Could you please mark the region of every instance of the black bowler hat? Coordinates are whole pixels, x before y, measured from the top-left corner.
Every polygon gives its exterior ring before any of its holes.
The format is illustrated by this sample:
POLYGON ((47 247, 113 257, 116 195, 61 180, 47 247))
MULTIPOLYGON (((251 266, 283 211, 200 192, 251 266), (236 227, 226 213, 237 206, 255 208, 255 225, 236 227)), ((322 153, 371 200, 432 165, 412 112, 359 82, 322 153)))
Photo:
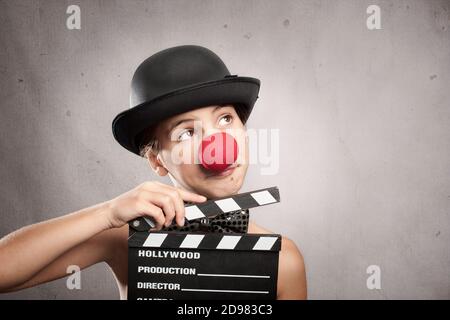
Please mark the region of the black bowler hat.
POLYGON ((154 54, 142 62, 136 70, 132 78, 130 100, 130 108, 118 114, 112 122, 113 137, 126 149, 138 155, 142 139, 142 135, 147 128, 169 117, 201 107, 229 103, 244 109, 245 118, 240 120, 245 123, 258 97, 260 85, 260 80, 252 77, 241 77, 237 75, 231 75, 223 61, 213 52, 205 47, 194 45, 182 45, 165 49, 154 54))

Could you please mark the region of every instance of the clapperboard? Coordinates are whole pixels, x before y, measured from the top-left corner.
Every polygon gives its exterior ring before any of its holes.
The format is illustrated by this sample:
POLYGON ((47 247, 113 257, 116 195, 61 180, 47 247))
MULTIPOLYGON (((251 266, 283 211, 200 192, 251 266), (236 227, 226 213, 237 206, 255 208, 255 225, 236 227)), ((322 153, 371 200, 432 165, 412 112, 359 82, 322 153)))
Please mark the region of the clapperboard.
MULTIPOLYGON (((154 224, 150 219, 141 218, 130 222, 130 233, 128 241, 129 252, 128 257, 128 300, 166 299, 276 299, 278 271, 278 259, 281 246, 281 235, 272 234, 223 233, 148 231, 154 224)), ((228 197, 185 206, 185 216, 188 221, 212 217, 219 214, 261 206, 279 202, 280 196, 277 186, 228 197)))

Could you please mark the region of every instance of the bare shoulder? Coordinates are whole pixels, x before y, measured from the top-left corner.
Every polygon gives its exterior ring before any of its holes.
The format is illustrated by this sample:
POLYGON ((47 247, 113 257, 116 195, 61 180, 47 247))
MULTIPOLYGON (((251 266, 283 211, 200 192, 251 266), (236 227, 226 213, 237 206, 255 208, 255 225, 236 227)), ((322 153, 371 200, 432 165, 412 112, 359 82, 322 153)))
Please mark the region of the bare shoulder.
POLYGON ((266 234, 272 234, 275 233, 258 225, 251 221, 249 222, 248 233, 266 234))
MULTIPOLYGON (((282 236, 282 248, 281 250, 286 253, 290 253, 301 254, 299 250, 295 244, 292 240, 284 236, 282 236)), ((274 234, 274 232, 268 229, 262 227, 252 222, 249 223, 248 233, 265 234, 274 234)))
MULTIPOLYGON (((289 299, 295 300, 302 299, 306 299, 307 295, 306 282, 306 275, 303 255, 297 246, 294 241, 282 235, 282 241, 279 259, 278 286, 277 298, 282 300, 289 299)), ((250 233, 269 234, 273 234, 273 232, 250 221, 248 232, 250 233)))
POLYGON ((278 299, 285 300, 298 300, 307 298, 306 273, 303 255, 295 243, 290 239, 283 236, 279 260, 279 277, 278 281, 280 290, 278 290, 278 299))

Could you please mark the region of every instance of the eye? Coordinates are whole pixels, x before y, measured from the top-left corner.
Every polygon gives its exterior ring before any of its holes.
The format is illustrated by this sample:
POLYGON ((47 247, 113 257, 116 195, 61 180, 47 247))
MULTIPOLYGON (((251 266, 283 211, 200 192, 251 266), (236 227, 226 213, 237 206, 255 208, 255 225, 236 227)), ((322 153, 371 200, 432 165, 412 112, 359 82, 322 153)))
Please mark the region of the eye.
POLYGON ((183 131, 178 135, 177 140, 177 141, 181 141, 191 138, 193 134, 193 129, 188 129, 183 131))
POLYGON ((223 116, 219 119, 219 125, 227 125, 231 123, 232 123, 233 118, 232 115, 228 114, 223 116))

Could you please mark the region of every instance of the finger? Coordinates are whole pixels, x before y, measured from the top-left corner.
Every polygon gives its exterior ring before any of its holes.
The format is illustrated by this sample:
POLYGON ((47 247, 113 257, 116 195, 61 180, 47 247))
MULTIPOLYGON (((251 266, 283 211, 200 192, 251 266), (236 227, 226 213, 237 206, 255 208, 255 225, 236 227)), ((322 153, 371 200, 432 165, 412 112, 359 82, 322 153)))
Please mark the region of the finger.
POLYGON ((143 202, 139 204, 139 209, 143 214, 144 215, 152 218, 156 224, 154 229, 159 230, 161 229, 165 221, 165 217, 163 212, 161 208, 153 204, 146 201, 143 202))
POLYGON ((180 188, 167 185, 159 182, 155 182, 154 184, 149 185, 149 188, 154 190, 165 191, 175 199, 174 201, 175 207, 176 221, 179 226, 184 226, 185 222, 185 209, 183 200, 194 202, 203 202, 207 200, 207 198, 203 196, 184 190, 180 188))
POLYGON ((168 194, 172 197, 175 206, 176 222, 180 227, 184 226, 185 222, 185 209, 183 200, 181 196, 178 188, 171 186, 165 186, 162 188, 167 189, 167 194, 168 194))
POLYGON ((149 202, 161 208, 163 211, 165 218, 164 227, 169 227, 176 215, 175 209, 175 205, 171 195, 167 194, 163 189, 161 192, 151 192, 143 190, 144 195, 149 202))
POLYGON ((179 203, 179 206, 177 206, 176 217, 177 224, 180 226, 184 226, 185 220, 185 209, 183 200, 195 202, 203 202, 207 200, 207 198, 198 194, 193 193, 189 191, 184 190, 180 188, 168 186, 166 186, 170 188, 169 194, 177 198, 176 204, 177 203, 179 203))
POLYGON ((178 188, 178 190, 182 199, 186 201, 195 202, 203 202, 207 200, 207 199, 205 196, 190 192, 191 191, 184 190, 180 188, 178 188))

